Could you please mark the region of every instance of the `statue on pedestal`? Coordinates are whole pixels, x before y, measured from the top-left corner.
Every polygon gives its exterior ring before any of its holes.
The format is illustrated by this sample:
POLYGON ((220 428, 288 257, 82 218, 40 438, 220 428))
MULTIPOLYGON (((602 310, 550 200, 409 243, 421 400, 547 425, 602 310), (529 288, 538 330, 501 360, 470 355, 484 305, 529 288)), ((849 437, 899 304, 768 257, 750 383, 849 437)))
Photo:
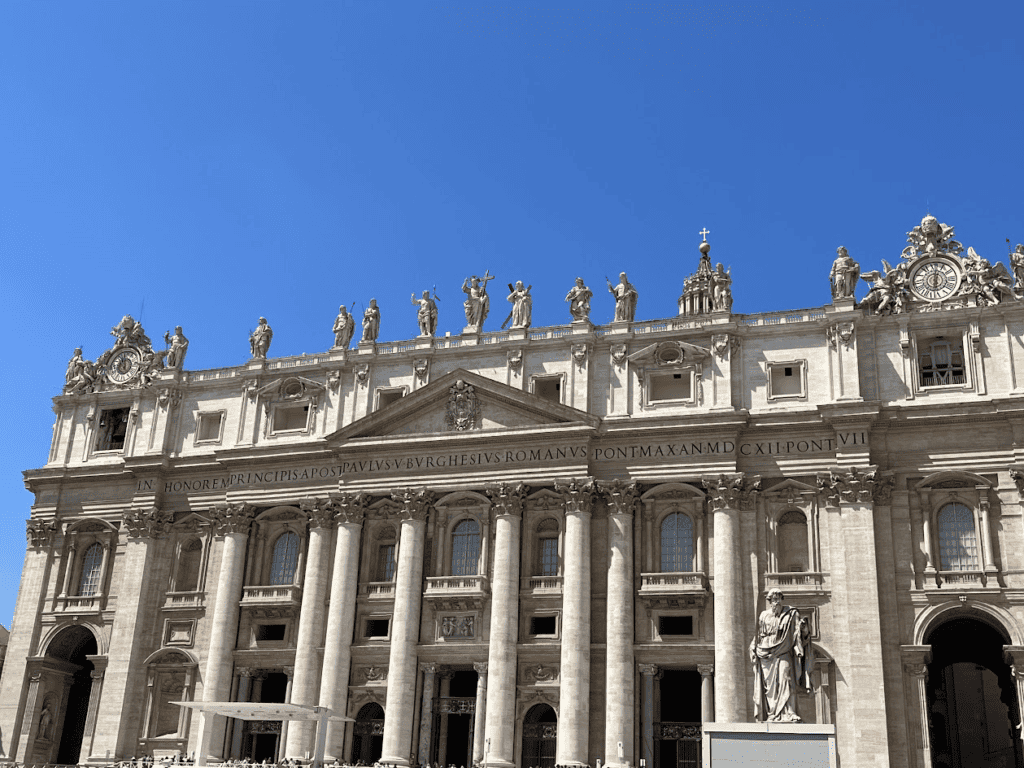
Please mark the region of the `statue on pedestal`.
POLYGON ((715 271, 712 275, 713 305, 715 311, 730 311, 732 305, 731 282, 732 284, 731 270, 726 270, 722 263, 718 263, 715 271))
POLYGON ((375 342, 379 333, 380 317, 380 311, 377 305, 376 299, 371 299, 368 307, 364 312, 362 323, 362 342, 375 342))
POLYGON ((582 277, 577 277, 575 283, 574 287, 570 289, 565 298, 565 301, 570 302, 570 312, 574 321, 589 321, 590 301, 593 295, 592 291, 586 286, 582 277))
POLYGON ((431 299, 430 291, 424 290, 420 299, 416 299, 415 294, 411 294, 411 304, 418 306, 417 318, 420 331, 419 337, 432 337, 436 334, 437 320, 437 307, 435 302, 436 294, 431 299))
POLYGON ((335 321, 332 329, 335 334, 335 346, 343 349, 347 349, 354 333, 354 319, 346 307, 343 305, 339 307, 339 313, 335 321))
POLYGON ((810 634, 806 622, 796 609, 782 604, 783 594, 780 589, 774 588, 767 593, 768 608, 760 614, 756 634, 749 647, 750 659, 754 669, 755 685, 755 719, 759 722, 801 722, 795 708, 797 690, 811 688, 810 673, 813 667, 813 656, 810 644, 810 634))
POLYGON ((464 303, 467 328, 480 332, 489 312, 489 297, 487 293, 487 282, 495 278, 486 271, 483 278, 474 275, 464 281, 463 290, 468 296, 464 303))
POLYGON ((853 298, 860 271, 859 265, 850 257, 846 248, 841 245, 837 250, 837 257, 834 261, 830 273, 830 281, 833 300, 844 298, 853 298))
POLYGON ((166 366, 168 369, 181 370, 189 344, 187 337, 183 333, 182 326, 176 326, 173 336, 169 332, 165 332, 164 340, 168 347, 166 354, 166 366))
POLYGON ((609 292, 615 297, 615 305, 614 322, 630 322, 634 320, 638 296, 638 292, 629 282, 625 272, 620 272, 620 282, 614 287, 606 277, 609 292))
POLYGON ((1017 295, 1024 293, 1024 244, 1018 244, 1014 252, 1010 254, 1010 262, 1012 271, 1015 279, 1014 286, 1014 290, 1017 295))
POLYGON ((260 317, 257 328, 250 335, 250 343, 252 358, 266 360, 273 334, 272 330, 265 317, 260 317))
POLYGON ((524 288, 522 281, 517 281, 514 287, 509 283, 510 293, 506 299, 513 305, 511 313, 503 324, 502 329, 511 320, 513 329, 530 327, 532 320, 532 297, 530 293, 532 286, 524 288))
POLYGON ((66 381, 63 394, 76 394, 91 391, 96 377, 95 364, 82 358, 82 348, 76 348, 66 370, 66 381))

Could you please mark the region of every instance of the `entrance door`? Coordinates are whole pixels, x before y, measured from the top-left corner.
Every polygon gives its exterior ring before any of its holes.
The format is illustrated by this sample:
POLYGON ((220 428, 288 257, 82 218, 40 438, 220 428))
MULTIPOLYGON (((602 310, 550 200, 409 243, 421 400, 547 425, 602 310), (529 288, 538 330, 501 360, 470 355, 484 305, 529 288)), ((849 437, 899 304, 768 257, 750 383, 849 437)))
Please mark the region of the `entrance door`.
POLYGON ((655 722, 655 758, 656 768, 701 768, 701 676, 696 670, 681 670, 665 669, 659 682, 658 699, 659 722, 655 722))
POLYGON ((555 764, 557 729, 557 717, 553 708, 546 704, 537 704, 527 712, 523 722, 522 754, 521 765, 527 768, 554 768, 555 764))
POLYGON ((377 703, 368 703, 361 708, 356 716, 356 721, 353 725, 353 740, 351 762, 360 762, 366 765, 372 765, 379 760, 382 754, 382 741, 384 722, 384 709, 377 703))
POLYGON ((52 719, 53 724, 48 726, 42 736, 59 742, 56 754, 56 762, 64 764, 79 763, 81 755, 85 726, 92 686, 91 673, 94 667, 88 656, 97 654, 97 644, 92 632, 80 626, 73 626, 62 631, 49 645, 46 655, 77 665, 78 669, 70 678, 63 712, 55 711, 59 700, 52 701, 49 718, 37 714, 42 723, 52 719))
POLYGON ((1008 667, 1002 659, 1002 646, 1009 640, 985 623, 970 619, 956 619, 938 627, 928 638, 932 647, 932 662, 929 666, 929 687, 930 733, 934 768, 1002 768, 1012 766, 1022 767, 1021 741, 1015 737, 1020 722, 1015 689, 1008 667))

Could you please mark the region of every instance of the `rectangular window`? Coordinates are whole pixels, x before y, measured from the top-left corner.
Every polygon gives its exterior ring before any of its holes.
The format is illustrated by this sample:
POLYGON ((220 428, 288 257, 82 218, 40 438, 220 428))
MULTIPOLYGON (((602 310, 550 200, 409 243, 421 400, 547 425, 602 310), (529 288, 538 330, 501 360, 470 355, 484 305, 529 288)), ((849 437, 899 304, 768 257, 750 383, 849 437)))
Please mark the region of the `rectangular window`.
POLYGON ((805 396, 805 361, 768 363, 768 383, 769 387, 768 400, 783 398, 795 398, 805 396))
POLYGON ((659 616, 658 621, 658 634, 661 636, 693 636, 693 616, 659 616))
POLYGON ((393 581, 395 577, 395 544, 382 544, 378 550, 378 557, 375 578, 376 581, 387 582, 393 581))
POLYGON ((649 378, 648 401, 652 403, 674 401, 688 401, 692 399, 692 377, 689 371, 653 374, 649 378))
POLYGON ((365 637, 372 638, 388 637, 390 619, 384 618, 375 618, 373 619, 368 619, 366 623, 366 628, 365 637))
POLYGON ((99 422, 96 446, 96 451, 119 451, 124 449, 129 418, 130 408, 102 410, 99 422))
POLYGON ((937 335, 939 336, 918 337, 917 344, 920 387, 961 386, 967 383, 964 361, 963 340, 961 336, 953 335, 937 335))
POLYGON ((530 619, 530 635, 545 635, 554 636, 557 631, 556 616, 532 616, 530 619))
POLYGON ((550 375, 546 376, 536 376, 532 378, 533 393, 538 397, 547 401, 560 404, 562 401, 562 395, 561 391, 562 379, 561 375, 550 375))
POLYGON ((221 428, 223 421, 224 412, 215 412, 213 413, 201 413, 197 414, 197 421, 196 442, 204 442, 219 441, 221 436, 221 428))
POLYGON ((379 388, 377 391, 377 406, 375 410, 381 410, 397 402, 405 395, 406 391, 403 386, 398 388, 379 388))
POLYGON ((259 642, 274 641, 281 641, 285 640, 286 624, 260 624, 256 626, 256 639, 259 642))
POLYGON ((299 405, 279 406, 274 410, 273 417, 273 432, 298 431, 306 430, 308 426, 310 406, 306 405, 299 405))
POLYGON ((555 576, 558 572, 558 539, 554 537, 548 537, 539 539, 539 576, 555 576))

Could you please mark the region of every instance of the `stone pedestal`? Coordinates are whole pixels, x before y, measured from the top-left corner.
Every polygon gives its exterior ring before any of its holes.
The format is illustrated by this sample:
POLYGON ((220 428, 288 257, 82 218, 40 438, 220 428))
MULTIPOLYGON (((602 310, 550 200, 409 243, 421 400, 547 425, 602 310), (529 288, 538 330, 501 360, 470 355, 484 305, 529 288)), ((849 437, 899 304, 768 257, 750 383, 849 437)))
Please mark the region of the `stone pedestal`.
POLYGON ((376 343, 372 341, 359 341, 357 349, 357 353, 360 355, 375 354, 376 350, 376 343))
POLYGON ((703 728, 702 760, 704 768, 777 768, 781 766, 799 766, 803 768, 837 768, 835 726, 792 723, 704 723, 703 728))

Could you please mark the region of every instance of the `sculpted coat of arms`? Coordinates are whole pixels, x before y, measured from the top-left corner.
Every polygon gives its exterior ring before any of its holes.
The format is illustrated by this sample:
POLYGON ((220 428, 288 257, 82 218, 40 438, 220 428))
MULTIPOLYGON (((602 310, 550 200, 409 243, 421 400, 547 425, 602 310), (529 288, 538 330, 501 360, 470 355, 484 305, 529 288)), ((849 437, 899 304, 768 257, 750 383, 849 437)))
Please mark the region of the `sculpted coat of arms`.
POLYGON ((449 397, 445 417, 446 429, 454 431, 465 431, 477 428, 480 414, 480 404, 473 386, 462 380, 458 380, 449 390, 449 397))

